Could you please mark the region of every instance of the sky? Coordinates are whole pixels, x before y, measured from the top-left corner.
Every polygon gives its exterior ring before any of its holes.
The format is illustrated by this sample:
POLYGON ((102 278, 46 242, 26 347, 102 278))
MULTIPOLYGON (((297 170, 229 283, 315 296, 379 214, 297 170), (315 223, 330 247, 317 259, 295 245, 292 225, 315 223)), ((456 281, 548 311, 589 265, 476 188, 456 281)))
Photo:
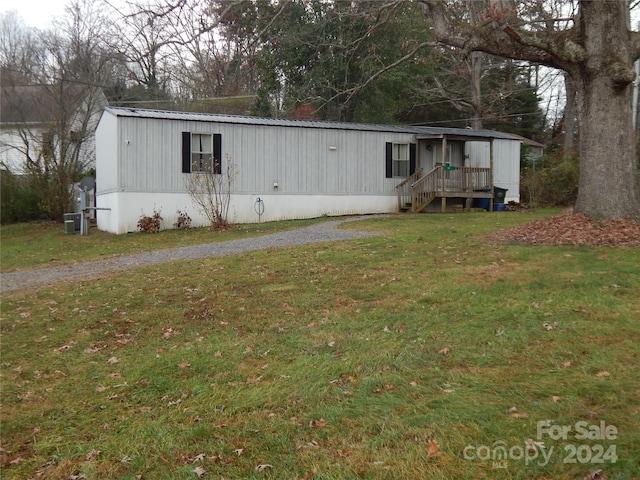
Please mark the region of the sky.
POLYGON ((42 29, 51 26, 51 22, 54 17, 59 17, 63 16, 65 7, 69 1, 65 0, 19 0, 10 2, 5 0, 0 3, 0 11, 4 12, 14 10, 20 15, 28 26, 42 29))

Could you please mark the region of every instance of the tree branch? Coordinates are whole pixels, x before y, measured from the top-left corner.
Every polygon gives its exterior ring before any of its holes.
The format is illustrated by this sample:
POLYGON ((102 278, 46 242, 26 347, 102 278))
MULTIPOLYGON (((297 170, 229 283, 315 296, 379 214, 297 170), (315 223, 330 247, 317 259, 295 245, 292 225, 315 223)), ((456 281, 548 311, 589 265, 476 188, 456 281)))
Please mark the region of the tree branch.
MULTIPOLYGON (((490 9, 479 24, 475 25, 465 22, 454 22, 445 2, 441 0, 420 0, 426 14, 432 22, 434 35, 438 41, 462 50, 467 55, 473 51, 482 51, 489 54, 527 61, 565 70, 570 68, 570 65, 584 60, 584 50, 574 38, 575 32, 573 28, 558 30, 545 29, 544 35, 538 35, 539 31, 519 28, 524 25, 531 25, 531 22, 521 20, 512 15, 507 15, 504 11, 494 12, 490 9)), ((554 23, 554 20, 546 19, 545 23, 554 23)), ((556 20, 566 22, 568 19, 556 20)))

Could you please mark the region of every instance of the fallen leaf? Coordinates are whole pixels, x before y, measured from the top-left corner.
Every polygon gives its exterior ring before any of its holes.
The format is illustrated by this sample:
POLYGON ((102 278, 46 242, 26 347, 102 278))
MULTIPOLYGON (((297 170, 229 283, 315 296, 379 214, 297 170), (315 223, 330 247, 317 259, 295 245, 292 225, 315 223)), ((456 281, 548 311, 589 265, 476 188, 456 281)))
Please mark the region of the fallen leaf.
POLYGON ((244 449, 242 448, 240 448, 233 450, 233 453, 236 453, 238 457, 239 456, 243 453, 244 449))
POLYGON ((441 354, 446 355, 450 353, 450 349, 446 347, 439 349, 437 353, 441 354))
POLYGON ((561 397, 559 396, 552 396, 552 399, 553 403, 557 403, 561 401, 561 397))
POLYGON ((312 428, 320 428, 325 427, 328 423, 325 419, 321 418, 317 420, 312 420, 309 425, 312 428))
POLYGON ((203 476, 206 472, 202 467, 195 467, 193 471, 196 475, 199 478, 203 476))
POLYGON ((528 418, 528 414, 523 412, 524 413, 513 413, 512 412, 511 417, 516 418, 528 418))
POLYGON ((515 413, 517 412, 517 408, 515 407, 511 407, 508 409, 508 413, 515 413))
POLYGON ((119 359, 116 357, 112 357, 107 360, 108 365, 109 364, 115 364, 119 362, 119 359))
POLYGON ((255 471, 259 472, 260 473, 264 472, 265 470, 269 468, 273 468, 273 466, 269 464, 260 464, 255 467, 255 471))
POLYGON ((384 387, 385 390, 389 391, 393 391, 395 388, 395 386, 391 384, 385 384, 384 387))
POLYGON ((192 460, 192 463, 195 463, 204 460, 206 457, 207 456, 203 453, 202 453, 198 455, 192 460))
POLYGON ((612 375, 609 372, 605 371, 601 371, 596 374, 596 377, 600 377, 601 378, 605 377, 609 377, 612 375))
POLYGON ((570 361, 565 361, 567 362, 563 362, 562 365, 564 368, 568 368, 572 366, 572 362, 570 361))
POLYGON ((183 370, 185 370, 190 367, 190 364, 187 362, 182 362, 178 364, 178 367, 183 370))
POLYGON ((100 453, 101 452, 94 449, 85 456, 87 457, 85 457, 87 461, 91 461, 97 457, 100 453))
POLYGON ((417 387, 418 385, 418 383, 414 380, 415 381, 412 381, 408 384, 413 387, 417 387))
POLYGON ((544 442, 536 441, 530 438, 525 441, 525 446, 527 447, 528 451, 532 453, 536 451, 540 448, 544 448, 544 442))
POLYGON ((434 457, 441 455, 440 447, 437 441, 433 440, 430 440, 425 447, 424 447, 427 454, 427 460, 429 460, 434 457))
POLYGON ((607 478, 606 477, 602 475, 603 470, 602 469, 598 469, 586 475, 585 475, 583 480, 607 480, 607 478))

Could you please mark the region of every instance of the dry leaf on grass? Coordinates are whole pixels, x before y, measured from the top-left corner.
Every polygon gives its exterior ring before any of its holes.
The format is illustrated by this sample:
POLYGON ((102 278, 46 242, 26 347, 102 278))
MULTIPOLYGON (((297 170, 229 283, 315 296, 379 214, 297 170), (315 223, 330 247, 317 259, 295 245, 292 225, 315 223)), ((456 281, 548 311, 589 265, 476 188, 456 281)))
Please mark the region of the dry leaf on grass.
POLYGON ((433 440, 431 440, 424 446, 427 456, 427 460, 429 460, 442 454, 440 450, 440 446, 437 441, 433 440))
POLYGON ((255 471, 259 472, 260 473, 264 472, 265 470, 269 468, 273 468, 273 466, 269 464, 260 464, 255 467, 255 471))
POLYGON ((586 475, 585 475, 583 480, 607 480, 607 477, 603 476, 602 472, 604 471, 602 469, 598 469, 586 475))
POLYGON ((601 371, 596 374, 596 377, 600 377, 601 378, 605 377, 609 377, 612 375, 609 372, 605 371, 601 371))
POLYGON ((320 428, 325 427, 328 423, 325 419, 321 418, 317 420, 312 420, 309 425, 312 428, 320 428))
POLYGON ((88 453, 87 453, 86 457, 85 457, 87 461, 91 461, 97 457, 100 453, 101 452, 95 449, 88 453))
POLYGON ((544 442, 536 441, 530 438, 525 441, 525 447, 526 445, 528 451, 533 453, 534 452, 541 448, 545 448, 544 442))
POLYGON ((438 350, 437 353, 444 355, 446 355, 450 353, 450 348, 445 347, 438 350))
POLYGON ((528 418, 528 414, 523 412, 524 413, 513 413, 512 412, 511 417, 516 418, 528 418))
POLYGON ((202 467, 197 467, 193 469, 193 471, 196 475, 199 478, 203 476, 206 472, 202 467))

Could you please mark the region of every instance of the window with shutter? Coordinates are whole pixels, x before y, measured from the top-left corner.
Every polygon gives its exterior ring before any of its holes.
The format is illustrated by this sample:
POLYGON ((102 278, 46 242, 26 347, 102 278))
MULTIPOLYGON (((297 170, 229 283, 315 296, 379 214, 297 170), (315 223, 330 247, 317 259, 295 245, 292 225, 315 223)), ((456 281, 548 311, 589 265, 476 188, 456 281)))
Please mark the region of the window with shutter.
POLYGON ((221 134, 205 134, 186 132, 182 132, 182 172, 187 173, 198 172, 218 174, 222 174, 222 157, 221 134))

